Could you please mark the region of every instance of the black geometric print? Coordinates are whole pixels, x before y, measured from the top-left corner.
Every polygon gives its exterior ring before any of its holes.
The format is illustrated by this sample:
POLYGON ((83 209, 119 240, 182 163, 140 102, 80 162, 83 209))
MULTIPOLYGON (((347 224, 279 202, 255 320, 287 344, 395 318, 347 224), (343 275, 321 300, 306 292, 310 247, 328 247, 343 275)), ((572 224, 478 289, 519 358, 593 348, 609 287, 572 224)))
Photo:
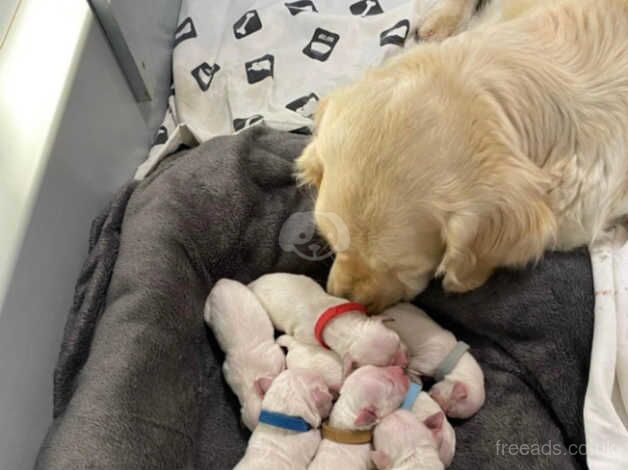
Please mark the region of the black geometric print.
POLYGON ((317 28, 310 42, 303 50, 304 54, 313 59, 321 61, 326 61, 330 56, 340 37, 339 35, 321 28, 317 28))
POLYGON ((314 4, 311 0, 300 0, 292 2, 285 3, 285 5, 293 16, 306 12, 318 12, 314 4))
POLYGON ((233 120, 233 126, 235 131, 239 131, 256 123, 263 119, 263 115, 256 114, 246 118, 237 118, 233 120))
POLYGON ((319 98, 314 92, 309 94, 301 97, 287 104, 286 108, 298 113, 305 117, 310 117, 313 113, 316 104, 319 100, 319 98))
POLYGON ((260 18, 256 10, 250 10, 245 13, 233 26, 233 31, 236 39, 240 39, 245 37, 261 29, 262 25, 260 18))
POLYGON ((198 36, 192 19, 188 17, 179 25, 175 32, 173 48, 183 41, 198 36))
POLYGON ((353 15, 360 16, 364 17, 383 13, 381 6, 377 0, 360 0, 350 6, 350 10, 353 15))
POLYGON ((210 65, 205 62, 192 70, 191 73, 196 80, 200 89, 204 92, 208 90, 216 73, 221 69, 217 64, 210 65))
POLYGON ((403 46, 408 35, 410 29, 410 25, 409 20, 405 19, 400 21, 392 27, 383 31, 380 35, 380 46, 391 44, 398 46, 403 46))
POLYGON ((270 54, 267 54, 263 56, 245 63, 245 67, 247 76, 247 80, 249 84, 254 84, 268 77, 272 77, 274 72, 274 56, 270 54))
POLYGON ((160 145, 166 143, 168 139, 168 132, 166 127, 164 126, 160 126, 157 131, 154 140, 153 145, 160 145))

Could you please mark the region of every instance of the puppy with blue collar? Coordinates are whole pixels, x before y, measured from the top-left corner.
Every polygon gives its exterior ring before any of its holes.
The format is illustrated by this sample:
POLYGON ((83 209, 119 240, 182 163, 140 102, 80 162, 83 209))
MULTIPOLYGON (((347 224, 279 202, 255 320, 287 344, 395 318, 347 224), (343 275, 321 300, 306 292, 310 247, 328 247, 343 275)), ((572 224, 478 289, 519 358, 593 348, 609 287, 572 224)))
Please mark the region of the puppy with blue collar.
POLYGON ((315 454, 321 440, 319 428, 323 419, 328 416, 332 406, 332 396, 320 374, 303 369, 288 369, 281 373, 272 383, 264 397, 258 424, 251 436, 244 456, 234 470, 305 470, 315 454))

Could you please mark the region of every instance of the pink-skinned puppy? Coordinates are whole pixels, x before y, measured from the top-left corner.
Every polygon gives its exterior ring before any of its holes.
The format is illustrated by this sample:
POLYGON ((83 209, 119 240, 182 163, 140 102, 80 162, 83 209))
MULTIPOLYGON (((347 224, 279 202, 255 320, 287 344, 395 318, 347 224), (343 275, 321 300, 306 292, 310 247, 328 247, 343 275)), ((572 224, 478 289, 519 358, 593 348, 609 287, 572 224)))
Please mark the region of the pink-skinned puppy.
MULTIPOLYGON (((283 273, 275 273, 262 276, 249 285, 267 311, 276 329, 280 330, 302 342, 315 345, 319 344, 315 335, 315 325, 320 315, 329 308, 342 304, 347 304, 347 300, 329 295, 312 279, 306 276, 283 273)), ((323 331, 322 336, 325 343, 342 358, 345 377, 357 367, 365 365, 387 366, 392 365, 406 366, 407 360, 402 349, 398 335, 383 325, 381 320, 369 317, 357 311, 351 311, 331 319, 323 331)))
POLYGON ((287 349, 286 360, 286 365, 288 369, 298 368, 311 370, 320 374, 333 394, 337 395, 342 385, 344 379, 342 362, 339 356, 333 351, 327 349, 320 346, 303 343, 288 335, 281 335, 277 340, 277 344, 287 349))
POLYGON ((268 315, 253 293, 244 285, 234 280, 222 279, 215 284, 206 301, 204 316, 206 322, 211 329, 225 355, 223 370, 226 381, 238 398, 241 405, 241 420, 248 429, 253 430, 257 424, 263 396, 273 380, 285 368, 285 357, 282 350, 274 341, 274 330, 268 315))
POLYGON ((322 420, 328 416, 332 406, 332 396, 322 378, 314 372, 301 369, 288 369, 281 373, 272 383, 263 400, 263 410, 303 419, 312 429, 304 431, 295 431, 260 422, 253 432, 247 446, 246 453, 234 470, 305 470, 313 457, 321 440, 319 427, 322 420))
MULTIPOLYGON (((438 443, 438 449, 439 457, 445 466, 450 465, 454 458, 456 445, 456 437, 454 429, 445 416, 440 427, 435 427, 431 430, 434 434, 438 443)), ((423 422, 430 417, 442 412, 440 405, 426 392, 422 391, 419 394, 410 411, 414 414, 419 421, 423 422)))
POLYGON ((384 418, 376 427, 374 432, 373 445, 375 450, 371 453, 371 457, 378 470, 443 470, 444 465, 439 456, 439 431, 444 419, 442 410, 420 421, 412 412, 405 410, 398 410, 384 418))
MULTIPOLYGON (((409 303, 401 303, 385 310, 381 315, 385 319, 385 324, 399 335, 408 349, 408 374, 413 378, 424 376, 433 377, 436 370, 457 344, 455 336, 437 324, 422 310, 409 303)), ((447 416, 457 418, 469 418, 481 408, 485 400, 484 377, 482 370, 477 362, 469 352, 465 352, 454 367, 444 378, 433 385, 429 393, 438 403, 447 416)))
MULTIPOLYGON (((397 366, 382 367, 364 366, 352 373, 345 381, 340 391, 340 395, 331 412, 328 425, 335 429, 347 431, 360 431, 371 430, 379 421, 399 407, 406 395, 409 383, 408 379, 401 368, 397 366)), ((370 467, 371 449, 370 443, 360 444, 346 444, 324 438, 321 442, 314 459, 308 468, 318 470, 340 469, 345 470, 366 470, 370 467)))

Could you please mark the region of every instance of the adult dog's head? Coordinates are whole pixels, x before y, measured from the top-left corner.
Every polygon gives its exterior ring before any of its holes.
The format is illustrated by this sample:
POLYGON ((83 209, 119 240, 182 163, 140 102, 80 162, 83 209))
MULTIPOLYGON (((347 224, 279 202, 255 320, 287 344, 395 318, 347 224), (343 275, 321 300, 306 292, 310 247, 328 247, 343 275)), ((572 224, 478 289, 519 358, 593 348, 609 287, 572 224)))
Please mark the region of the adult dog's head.
POLYGON ((490 94, 466 81, 456 67, 428 50, 418 57, 402 56, 384 68, 368 72, 363 79, 332 94, 322 101, 317 114, 314 138, 297 161, 297 176, 300 182, 319 188, 315 208, 318 229, 337 253, 328 281, 328 289, 332 294, 364 303, 373 312, 401 299, 409 300, 424 289, 434 275, 442 275, 444 289, 454 292, 468 291, 482 285, 497 266, 519 266, 539 257, 555 232, 555 220, 546 202, 546 179, 540 169, 519 152, 512 128, 490 94), (350 243, 339 249, 335 237, 336 229, 323 214, 335 213, 348 228, 350 243))

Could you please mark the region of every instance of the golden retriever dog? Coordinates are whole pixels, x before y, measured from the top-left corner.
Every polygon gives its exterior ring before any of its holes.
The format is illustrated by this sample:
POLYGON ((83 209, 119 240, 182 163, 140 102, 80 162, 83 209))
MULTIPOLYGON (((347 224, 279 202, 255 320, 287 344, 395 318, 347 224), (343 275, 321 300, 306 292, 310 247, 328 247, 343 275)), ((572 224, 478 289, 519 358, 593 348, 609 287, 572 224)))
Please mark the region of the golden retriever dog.
POLYGON ((470 18, 472 0, 443 0, 418 30, 421 35, 438 39, 467 26, 471 29, 441 42, 422 43, 365 74, 360 80, 334 92, 321 102, 316 118, 314 137, 297 161, 297 178, 303 183, 318 187, 315 211, 317 226, 332 248, 338 243, 326 213, 337 213, 349 230, 350 247, 338 251, 327 283, 330 293, 364 303, 373 313, 399 300, 409 300, 425 288, 432 276, 442 276, 445 291, 464 292, 482 285, 497 267, 521 267, 540 258, 545 250, 567 250, 592 242, 609 223, 628 211, 628 0, 565 0, 561 1, 493 0, 478 18, 470 18))

